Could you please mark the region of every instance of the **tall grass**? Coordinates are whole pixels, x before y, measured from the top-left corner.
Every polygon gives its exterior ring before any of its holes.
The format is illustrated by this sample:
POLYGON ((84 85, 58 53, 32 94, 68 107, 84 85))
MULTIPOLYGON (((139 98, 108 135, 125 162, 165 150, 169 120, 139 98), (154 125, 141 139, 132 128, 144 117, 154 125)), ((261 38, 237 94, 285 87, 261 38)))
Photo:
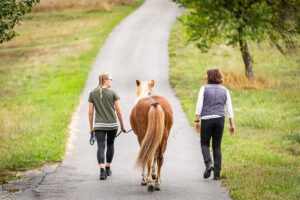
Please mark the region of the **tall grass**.
POLYGON ((170 63, 170 81, 192 125, 194 125, 194 115, 199 89, 205 83, 206 69, 213 67, 219 67, 225 76, 225 86, 229 88, 233 104, 236 133, 233 137, 229 135, 227 122, 224 133, 222 144, 223 162, 221 175, 223 179, 221 183, 230 189, 230 195, 233 199, 262 200, 270 199, 295 200, 300 199, 300 97, 300 50, 286 56, 281 55, 276 48, 266 42, 259 45, 250 43, 249 47, 254 59, 254 71, 256 78, 256 82, 249 82, 244 76, 244 66, 239 49, 225 46, 214 46, 207 54, 203 54, 192 44, 186 45, 183 29, 181 23, 176 21, 171 34, 169 43, 170 63))
POLYGON ((132 5, 136 3, 138 1, 134 0, 41 0, 40 3, 35 6, 34 11, 37 12, 42 12, 52 10, 56 10, 77 9, 90 9, 104 11, 109 11, 109 12, 113 11, 114 7, 114 6, 127 5, 132 5))
POLYGON ((219 66, 221 72, 223 76, 224 82, 224 83, 228 88, 233 89, 259 89, 276 87, 276 81, 269 78, 264 75, 257 73, 254 80, 250 80, 246 77, 244 72, 233 67, 225 67, 219 66))
POLYGON ((67 128, 73 112, 79 101, 79 97, 93 62, 100 48, 113 27, 136 8, 136 6, 116 6, 113 12, 104 12, 85 10, 51 11, 38 13, 32 13, 25 16, 17 30, 20 35, 12 40, 0 45, 0 142, 0 178, 4 179, 8 171, 24 170, 42 165, 46 163, 61 161, 65 151, 65 145, 68 134, 67 128))

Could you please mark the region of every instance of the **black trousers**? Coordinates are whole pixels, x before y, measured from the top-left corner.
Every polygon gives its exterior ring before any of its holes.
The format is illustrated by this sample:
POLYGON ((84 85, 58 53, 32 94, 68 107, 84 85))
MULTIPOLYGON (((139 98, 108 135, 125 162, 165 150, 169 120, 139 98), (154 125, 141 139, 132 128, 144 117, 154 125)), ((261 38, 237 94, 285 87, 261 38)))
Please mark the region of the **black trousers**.
POLYGON ((210 153, 210 141, 212 137, 213 158, 214 160, 214 171, 216 172, 220 172, 221 170, 221 163, 222 159, 221 148, 221 143, 224 127, 224 117, 220 117, 218 118, 209 119, 205 120, 201 120, 201 147, 204 160, 206 167, 213 163, 212 162, 212 161, 210 153))
POLYGON ((98 148, 97 155, 98 162, 99 164, 103 164, 105 163, 104 159, 105 143, 107 143, 106 160, 107 163, 111 163, 113 158, 114 152, 114 142, 117 131, 117 129, 115 130, 97 130, 96 129, 95 134, 97 141, 98 148), (107 135, 107 139, 106 141, 106 137, 107 135))

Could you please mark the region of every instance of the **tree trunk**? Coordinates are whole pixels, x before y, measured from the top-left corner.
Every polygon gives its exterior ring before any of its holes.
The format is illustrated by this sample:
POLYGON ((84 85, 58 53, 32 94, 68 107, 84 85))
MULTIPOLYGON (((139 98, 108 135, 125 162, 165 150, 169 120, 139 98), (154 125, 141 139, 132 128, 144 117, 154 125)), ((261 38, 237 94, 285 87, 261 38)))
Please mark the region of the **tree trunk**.
POLYGON ((253 68, 253 64, 250 53, 248 47, 247 42, 244 40, 240 40, 239 42, 240 46, 240 50, 242 54, 243 59, 245 66, 245 73, 248 79, 253 80, 254 78, 253 68))

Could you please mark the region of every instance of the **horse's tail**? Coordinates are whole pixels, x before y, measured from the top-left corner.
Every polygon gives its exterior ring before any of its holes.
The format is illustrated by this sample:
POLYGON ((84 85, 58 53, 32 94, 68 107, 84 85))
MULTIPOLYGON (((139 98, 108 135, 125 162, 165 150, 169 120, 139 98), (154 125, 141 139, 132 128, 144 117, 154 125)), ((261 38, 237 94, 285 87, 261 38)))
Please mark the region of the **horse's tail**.
POLYGON ((162 140, 165 127, 164 123, 165 119, 165 115, 163 110, 161 106, 157 103, 153 103, 150 107, 148 114, 148 124, 146 132, 142 142, 141 145, 139 152, 136 159, 135 166, 144 170, 148 162, 151 161, 154 156, 156 151, 160 144, 162 140))

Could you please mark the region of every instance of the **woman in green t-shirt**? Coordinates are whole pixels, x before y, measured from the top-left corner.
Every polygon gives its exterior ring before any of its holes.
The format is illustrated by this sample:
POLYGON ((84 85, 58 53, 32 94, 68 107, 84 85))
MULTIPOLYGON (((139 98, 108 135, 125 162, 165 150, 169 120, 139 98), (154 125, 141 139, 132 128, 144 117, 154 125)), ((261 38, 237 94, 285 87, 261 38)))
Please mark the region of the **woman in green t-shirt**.
POLYGON ((107 176, 111 176, 112 173, 110 169, 111 163, 113 158, 114 150, 114 140, 118 129, 117 116, 121 126, 121 131, 126 132, 123 122, 121 109, 119 103, 120 98, 114 90, 110 89, 112 81, 112 76, 108 73, 102 73, 99 77, 99 83, 98 87, 94 89, 90 92, 89 99, 89 115, 90 131, 91 135, 94 131, 97 139, 98 149, 97 153, 97 157, 100 168, 100 179, 102 180, 106 179, 107 176), (104 156, 105 147, 106 135, 107 137, 107 144, 106 161, 105 165, 104 156), (95 120, 93 119, 94 115, 94 109, 95 111, 95 120))

